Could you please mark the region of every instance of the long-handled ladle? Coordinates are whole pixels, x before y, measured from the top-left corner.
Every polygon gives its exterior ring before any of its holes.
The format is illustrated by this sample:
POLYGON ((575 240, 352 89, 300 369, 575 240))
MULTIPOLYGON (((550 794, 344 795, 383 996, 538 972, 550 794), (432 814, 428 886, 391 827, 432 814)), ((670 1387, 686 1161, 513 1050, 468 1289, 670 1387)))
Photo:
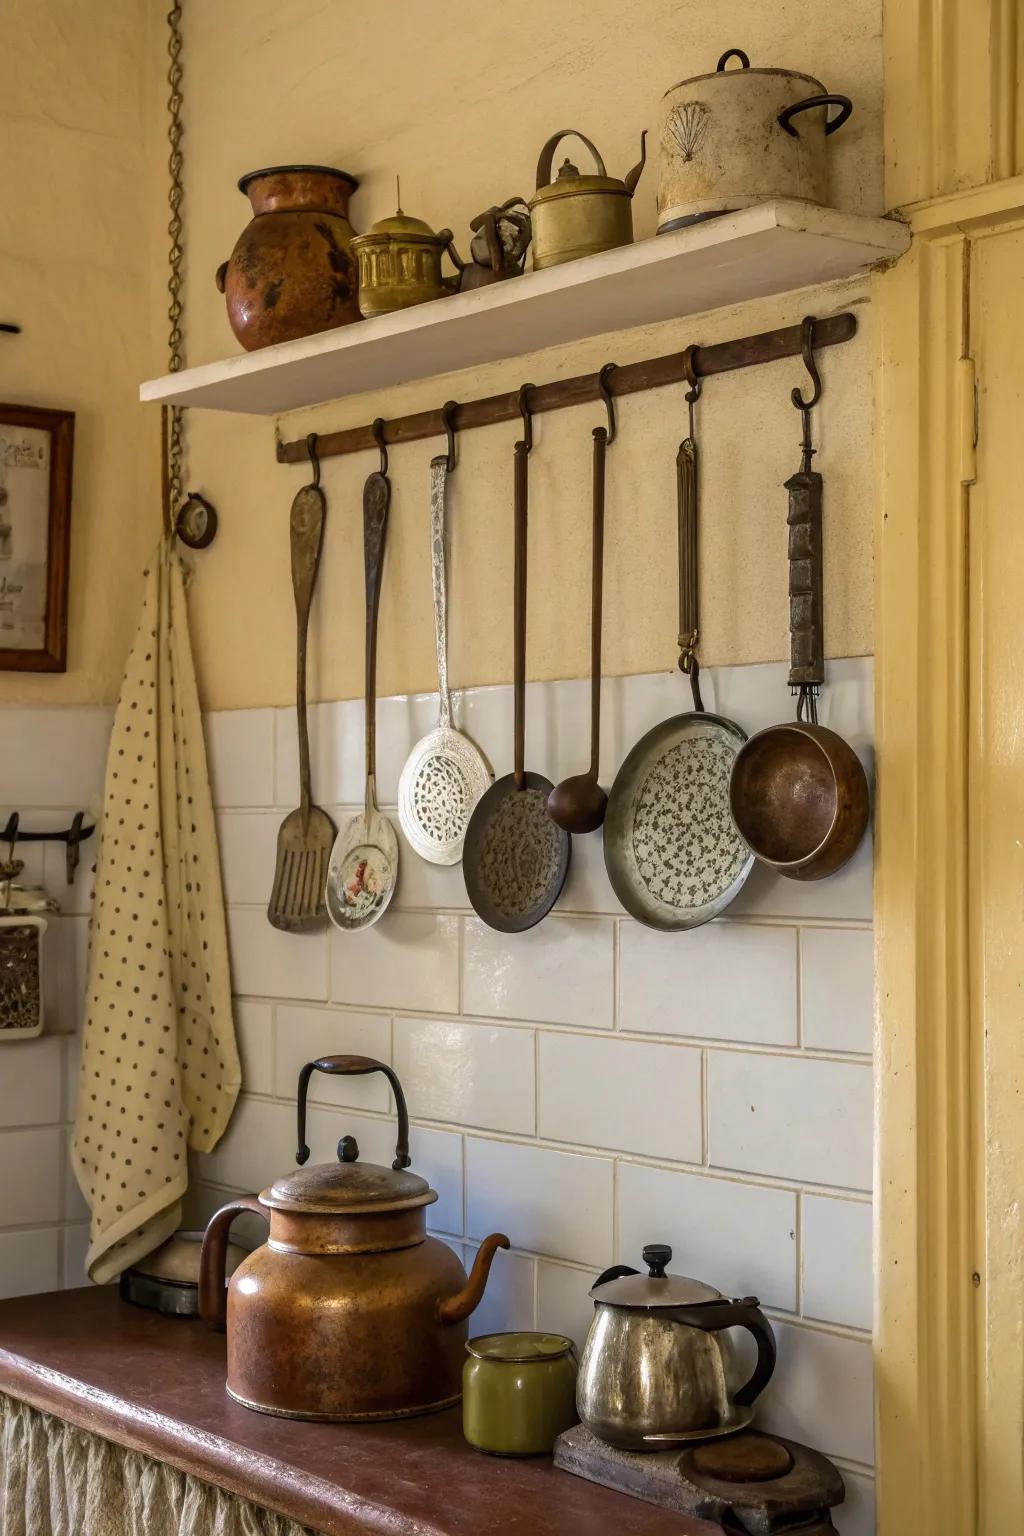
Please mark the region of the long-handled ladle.
POLYGON ((614 441, 616 430, 614 407, 607 380, 617 365, 610 363, 601 368, 598 378, 598 387, 607 411, 607 425, 593 429, 592 605, 591 624, 591 759, 588 771, 564 779, 552 790, 547 802, 548 813, 558 826, 569 833, 584 834, 598 829, 604 821, 607 807, 607 795, 598 782, 600 731, 603 564, 606 449, 614 441))

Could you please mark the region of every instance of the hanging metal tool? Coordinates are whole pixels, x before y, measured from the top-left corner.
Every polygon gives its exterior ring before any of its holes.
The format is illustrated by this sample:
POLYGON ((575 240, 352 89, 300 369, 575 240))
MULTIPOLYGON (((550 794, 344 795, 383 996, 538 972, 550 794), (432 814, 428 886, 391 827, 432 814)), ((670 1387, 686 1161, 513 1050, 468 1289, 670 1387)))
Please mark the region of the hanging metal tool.
POLYGON ((290 518, 291 570, 297 625, 296 715, 299 756, 300 805, 285 818, 279 830, 274 881, 268 907, 268 919, 273 927, 289 932, 305 932, 321 927, 326 917, 324 890, 329 858, 336 834, 334 823, 323 809, 312 803, 310 752, 307 718, 307 642, 310 611, 323 542, 326 502, 320 483, 320 467, 316 452, 316 434, 311 433, 306 440, 313 473, 312 483, 300 488, 293 501, 290 518))
POLYGON ((606 451, 616 436, 615 413, 608 380, 617 365, 609 362, 599 372, 599 387, 607 415, 607 425, 593 428, 592 520, 591 705, 591 756, 589 769, 585 773, 571 776, 559 783, 548 798, 548 812, 559 827, 569 833, 584 834, 596 830, 604 822, 608 797, 599 784, 602 625, 606 451))
POLYGON ((698 563, 699 459, 695 427, 695 406, 702 390, 694 359, 697 348, 689 347, 683 355, 689 430, 676 455, 679 564, 678 666, 689 679, 694 709, 667 719, 647 733, 626 755, 611 790, 604 830, 605 866, 615 893, 630 914, 648 926, 665 931, 690 930, 718 916, 739 893, 754 863, 733 824, 728 803, 730 770, 747 737, 737 722, 705 710, 700 691, 697 645, 699 636, 698 563))
POLYGON ((791 646, 790 689, 798 693, 797 720, 773 726, 752 736, 738 755, 731 775, 730 802, 734 821, 747 846, 758 859, 789 879, 814 880, 834 873, 854 854, 869 821, 869 791, 864 767, 847 741, 817 721, 817 694, 824 680, 822 539, 822 476, 812 469, 811 411, 821 399, 822 387, 813 353, 813 318, 803 319, 802 357, 813 384, 809 398, 794 387, 790 399, 802 416, 801 468, 785 483, 789 493, 788 524, 789 590, 791 646))

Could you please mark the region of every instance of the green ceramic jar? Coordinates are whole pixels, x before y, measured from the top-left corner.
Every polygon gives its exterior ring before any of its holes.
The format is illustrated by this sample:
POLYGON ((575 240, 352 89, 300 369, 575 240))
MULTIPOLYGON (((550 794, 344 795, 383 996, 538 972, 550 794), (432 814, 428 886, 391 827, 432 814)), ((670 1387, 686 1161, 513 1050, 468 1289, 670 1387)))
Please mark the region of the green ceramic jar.
POLYGON ((497 1455, 522 1456, 551 1454, 556 1436, 578 1422, 575 1397, 578 1364, 573 1342, 565 1336, 539 1332, 510 1332, 471 1338, 466 1345, 468 1356, 463 1369, 463 1426, 466 1440, 478 1450, 497 1455))

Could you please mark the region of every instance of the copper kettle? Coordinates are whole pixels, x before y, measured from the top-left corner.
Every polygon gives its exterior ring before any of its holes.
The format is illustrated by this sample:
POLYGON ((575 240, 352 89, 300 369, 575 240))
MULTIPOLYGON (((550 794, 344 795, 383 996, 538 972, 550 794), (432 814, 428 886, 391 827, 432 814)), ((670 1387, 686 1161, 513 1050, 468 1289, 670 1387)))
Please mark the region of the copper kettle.
POLYGON ((425 1208, 438 1198, 423 1178, 409 1171, 408 1116, 403 1090, 392 1068, 362 1055, 336 1055, 304 1064, 298 1079, 298 1164, 308 1160, 305 1132, 306 1091, 312 1071, 359 1076, 380 1070, 389 1079, 397 1105, 398 1139, 393 1168, 359 1162, 355 1138, 345 1135, 338 1145, 339 1164, 321 1164, 282 1177, 258 1197, 240 1196, 219 1210, 207 1225, 200 1268, 199 1301, 202 1318, 215 1329, 227 1329, 227 1391, 237 1402, 263 1413, 305 1419, 350 1420, 391 1419, 443 1409, 459 1401, 467 1319, 481 1301, 495 1249, 509 1247, 508 1237, 495 1233, 482 1242, 469 1280, 456 1254, 442 1240, 425 1235, 425 1208), (229 1228, 236 1214, 249 1209, 269 1219, 270 1239, 239 1265, 225 1290, 224 1260, 229 1228))

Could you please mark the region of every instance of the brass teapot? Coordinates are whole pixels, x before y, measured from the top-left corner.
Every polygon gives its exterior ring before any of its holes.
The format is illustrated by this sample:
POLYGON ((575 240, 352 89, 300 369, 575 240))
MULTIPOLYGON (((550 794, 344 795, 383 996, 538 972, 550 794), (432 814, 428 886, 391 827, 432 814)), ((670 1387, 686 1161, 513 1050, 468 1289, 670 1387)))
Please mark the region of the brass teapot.
POLYGON ((641 137, 641 159, 622 180, 608 176, 602 157, 592 142, 577 130, 560 130, 544 144, 538 161, 536 191, 529 205, 532 222, 534 271, 633 242, 631 200, 646 161, 646 129, 641 137), (553 182, 551 176, 554 151, 559 142, 569 134, 578 137, 594 156, 598 174, 582 174, 567 157, 553 182))
POLYGON ((454 251, 451 230, 443 229, 435 233, 425 221, 405 214, 399 205, 394 215, 376 222, 367 233, 355 237, 350 244, 359 268, 359 310, 367 319, 442 297, 459 289, 459 275, 444 277, 441 270, 442 257, 447 250, 458 269, 462 266, 454 251))
POLYGON ((362 1420, 399 1418, 444 1408, 460 1401, 466 1320, 481 1301, 495 1249, 509 1246, 508 1237, 494 1233, 481 1244, 469 1280, 452 1248, 425 1232, 425 1209, 438 1198, 423 1178, 409 1171, 408 1116, 403 1090, 392 1068, 368 1056, 327 1056, 302 1066, 298 1082, 298 1164, 306 1163, 305 1110, 308 1081, 314 1071, 355 1076, 381 1071, 391 1083, 399 1116, 396 1156, 391 1168, 360 1162, 354 1137, 346 1134, 338 1145, 339 1164, 320 1164, 283 1176, 258 1197, 238 1196, 210 1218, 203 1244, 199 1282, 199 1312, 211 1327, 227 1331, 227 1392, 235 1401, 266 1414, 313 1420, 362 1420), (270 1237, 235 1269, 225 1292, 225 1256, 230 1225, 237 1214, 248 1209, 270 1221, 270 1237))

